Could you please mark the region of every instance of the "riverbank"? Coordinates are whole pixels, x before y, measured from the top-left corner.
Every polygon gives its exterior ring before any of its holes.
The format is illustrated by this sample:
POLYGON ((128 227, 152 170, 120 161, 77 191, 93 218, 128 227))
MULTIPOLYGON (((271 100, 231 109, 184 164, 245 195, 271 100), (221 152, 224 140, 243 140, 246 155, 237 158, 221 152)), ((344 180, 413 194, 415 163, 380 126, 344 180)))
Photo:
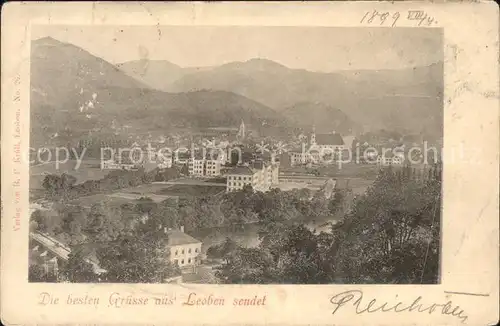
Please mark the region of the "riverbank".
MULTIPOLYGON (((203 242, 202 251, 204 254, 209 247, 222 243, 228 237, 240 245, 246 247, 257 247, 260 242, 258 233, 261 227, 259 222, 237 225, 202 229, 190 232, 190 235, 203 242)), ((290 223, 303 223, 311 230, 313 230, 318 233, 321 232, 330 232, 331 226, 339 221, 340 217, 338 216, 334 218, 321 218, 310 221, 305 221, 291 220, 290 223)))

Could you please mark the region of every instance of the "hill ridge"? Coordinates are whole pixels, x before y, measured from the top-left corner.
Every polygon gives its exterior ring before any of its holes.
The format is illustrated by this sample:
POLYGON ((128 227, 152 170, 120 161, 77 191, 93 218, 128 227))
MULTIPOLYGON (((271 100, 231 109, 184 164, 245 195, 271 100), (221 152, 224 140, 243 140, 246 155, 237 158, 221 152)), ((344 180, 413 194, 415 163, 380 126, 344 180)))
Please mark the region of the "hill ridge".
POLYGON ((171 93, 151 88, 131 77, 104 59, 97 57, 75 45, 44 39, 32 45, 31 84, 31 140, 42 143, 67 143, 90 134, 110 134, 118 133, 126 137, 154 130, 166 133, 173 128, 192 129, 217 126, 238 125, 243 117, 249 125, 261 126, 264 120, 277 127, 285 125, 283 117, 268 107, 256 101, 226 90, 202 90, 171 93), (52 42, 56 46, 42 46, 52 42))

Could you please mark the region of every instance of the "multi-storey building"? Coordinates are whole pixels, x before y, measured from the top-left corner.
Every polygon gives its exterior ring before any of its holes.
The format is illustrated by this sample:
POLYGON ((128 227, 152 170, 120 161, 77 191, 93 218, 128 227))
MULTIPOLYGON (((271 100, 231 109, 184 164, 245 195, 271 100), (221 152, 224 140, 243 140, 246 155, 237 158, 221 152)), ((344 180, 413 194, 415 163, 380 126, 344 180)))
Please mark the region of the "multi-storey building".
POLYGON ((202 158, 199 159, 195 158, 190 158, 188 161, 188 167, 189 175, 192 176, 204 176, 205 174, 204 169, 205 171, 205 160, 202 158))
POLYGON ((309 164, 319 164, 323 162, 321 159, 321 152, 317 148, 313 147, 308 148, 304 147, 300 149, 293 149, 288 153, 290 160, 290 165, 295 166, 309 164))
POLYGON ((158 168, 162 169, 167 168, 171 168, 173 164, 173 156, 172 152, 162 152, 157 155, 156 157, 156 161, 158 168))
POLYGON ((205 177, 215 177, 221 175, 221 166, 226 158, 216 152, 215 153, 211 153, 204 156, 198 153, 194 155, 194 157, 190 158, 188 162, 188 170, 190 176, 205 177))
POLYGON ((218 160, 206 160, 205 163, 205 176, 209 177, 213 177, 218 176, 221 174, 221 162, 218 160))
POLYGON ((333 164, 337 162, 337 158, 342 157, 341 155, 346 148, 342 136, 339 134, 334 132, 330 134, 318 134, 317 136, 314 130, 310 138, 310 143, 307 147, 304 143, 302 147, 294 149, 289 152, 290 162, 291 166, 310 164, 333 164))
POLYGON ((190 151, 186 148, 178 148, 180 149, 176 149, 173 153, 173 163, 179 165, 187 164, 189 160, 191 155, 190 151))
POLYGON ((227 187, 226 189, 228 192, 242 190, 245 186, 249 185, 253 187, 254 185, 254 178, 256 182, 257 177, 256 176, 257 173, 258 172, 247 166, 238 166, 233 169, 227 174, 227 187))
POLYGON ((180 267, 183 272, 194 272, 196 267, 201 263, 202 242, 185 233, 183 227, 179 230, 167 230, 166 232, 168 239, 167 241, 170 252, 170 261, 180 267))
POLYGON ((106 153, 110 156, 101 158, 101 169, 117 169, 132 170, 140 168, 144 162, 145 156, 143 152, 140 148, 135 149, 121 149, 115 150, 111 153, 106 153))
POLYGON ((226 190, 229 192, 242 190, 245 186, 250 185, 254 191, 260 191, 264 192, 269 190, 279 182, 279 164, 273 162, 269 163, 261 161, 257 161, 247 166, 237 166, 227 174, 227 185, 226 190))
POLYGON ((376 162, 377 164, 382 166, 395 165, 402 165, 404 161, 404 156, 402 155, 398 155, 387 154, 383 155, 379 155, 377 158, 376 162))
POLYGON ((345 149, 345 144, 342 136, 334 131, 328 134, 320 134, 316 135, 314 128, 311 135, 310 142, 311 147, 320 151, 326 152, 327 151, 331 151, 332 153, 337 151, 341 151, 345 149))

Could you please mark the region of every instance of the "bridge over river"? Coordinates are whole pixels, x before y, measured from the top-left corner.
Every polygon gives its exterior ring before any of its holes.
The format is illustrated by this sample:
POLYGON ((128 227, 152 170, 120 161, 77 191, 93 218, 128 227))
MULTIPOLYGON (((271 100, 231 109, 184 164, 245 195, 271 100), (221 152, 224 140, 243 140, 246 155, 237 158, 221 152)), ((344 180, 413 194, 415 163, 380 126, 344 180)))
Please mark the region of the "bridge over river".
MULTIPOLYGON (((46 272, 57 275, 59 266, 68 261, 71 249, 59 241, 47 235, 40 232, 30 232, 29 252, 30 264, 34 263, 43 266, 46 272)), ((106 272, 105 270, 99 267, 97 263, 87 258, 86 262, 92 265, 95 273, 100 274, 106 272)))

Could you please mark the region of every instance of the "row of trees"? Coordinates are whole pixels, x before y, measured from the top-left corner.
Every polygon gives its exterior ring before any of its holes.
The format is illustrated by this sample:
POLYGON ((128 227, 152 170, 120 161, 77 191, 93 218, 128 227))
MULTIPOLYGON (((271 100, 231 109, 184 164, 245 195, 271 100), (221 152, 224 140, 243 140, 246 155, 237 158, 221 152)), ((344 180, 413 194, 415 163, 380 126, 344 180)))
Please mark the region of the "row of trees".
POLYGON ((228 240, 220 246, 212 248, 208 254, 214 258, 222 258, 223 262, 216 274, 223 283, 289 283, 293 284, 328 283, 436 283, 438 279, 440 238, 441 179, 437 173, 424 181, 412 178, 410 174, 390 169, 381 171, 376 181, 365 194, 356 198, 351 209, 340 222, 333 226, 331 233, 314 233, 299 223, 285 223, 286 216, 275 214, 261 227, 261 242, 257 248, 244 248, 228 240))

